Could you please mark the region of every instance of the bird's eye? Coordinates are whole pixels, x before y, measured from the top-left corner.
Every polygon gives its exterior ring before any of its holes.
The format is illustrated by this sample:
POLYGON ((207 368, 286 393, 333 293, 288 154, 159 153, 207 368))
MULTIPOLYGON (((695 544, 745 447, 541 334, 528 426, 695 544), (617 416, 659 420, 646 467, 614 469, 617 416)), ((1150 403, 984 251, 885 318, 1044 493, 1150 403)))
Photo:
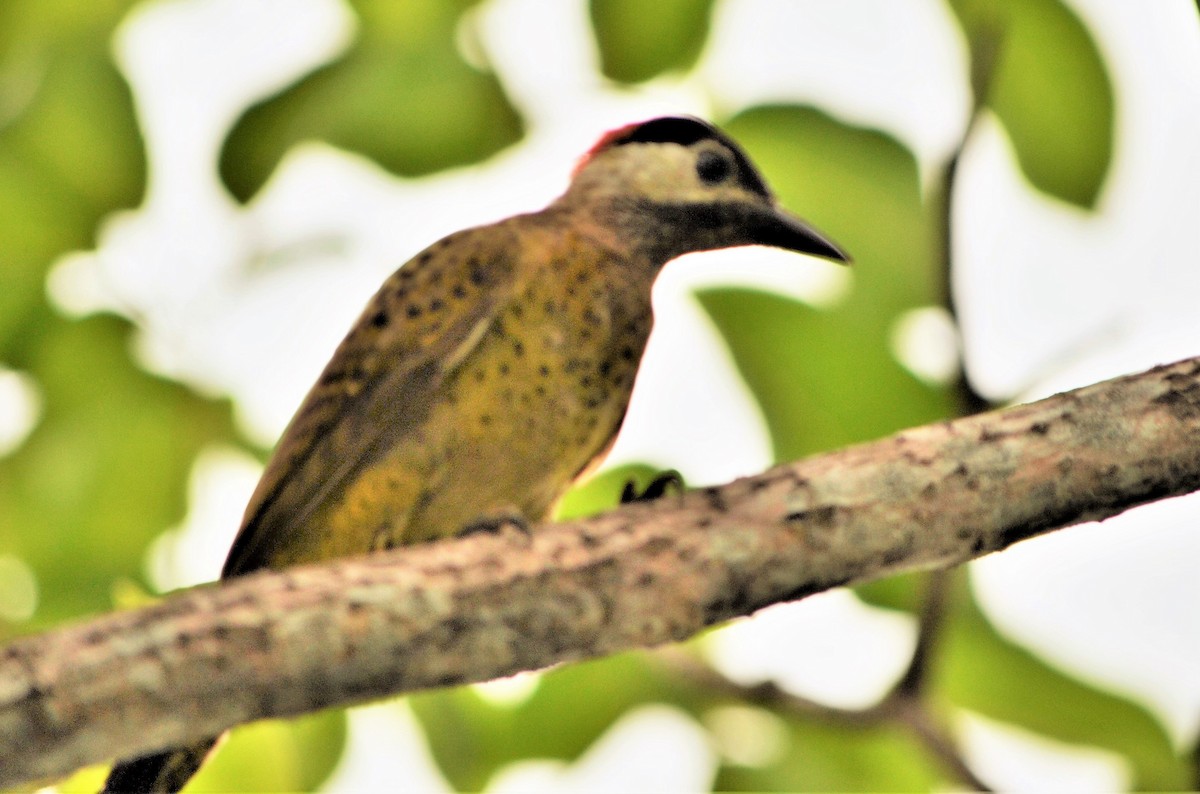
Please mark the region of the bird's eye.
POLYGON ((713 185, 722 182, 730 175, 732 168, 730 161, 723 155, 710 150, 699 152, 696 162, 696 171, 699 178, 705 184, 713 185))

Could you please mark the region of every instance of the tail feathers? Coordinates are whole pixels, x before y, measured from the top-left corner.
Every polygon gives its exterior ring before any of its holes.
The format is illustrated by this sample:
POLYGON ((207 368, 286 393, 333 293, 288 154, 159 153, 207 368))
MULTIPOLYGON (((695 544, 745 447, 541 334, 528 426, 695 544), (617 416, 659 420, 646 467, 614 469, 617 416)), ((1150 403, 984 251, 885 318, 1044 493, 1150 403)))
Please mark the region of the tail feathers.
POLYGON ((214 737, 186 747, 181 747, 119 763, 115 765, 106 781, 102 794, 122 794, 126 793, 149 794, 172 794, 179 791, 197 771, 219 738, 214 737))

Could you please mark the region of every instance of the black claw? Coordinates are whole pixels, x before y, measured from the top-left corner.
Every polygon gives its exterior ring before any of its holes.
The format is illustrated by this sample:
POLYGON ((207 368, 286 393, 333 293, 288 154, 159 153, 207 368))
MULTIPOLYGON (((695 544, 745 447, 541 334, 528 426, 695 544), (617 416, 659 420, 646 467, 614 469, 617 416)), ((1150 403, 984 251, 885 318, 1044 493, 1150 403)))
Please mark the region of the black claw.
POLYGON ((467 523, 457 535, 461 537, 482 533, 496 535, 501 533, 505 527, 510 527, 526 535, 532 534, 531 526, 524 516, 515 512, 505 512, 492 515, 482 516, 467 523))
POLYGON ((656 500, 664 496, 672 489, 681 494, 686 487, 680 472, 673 470, 669 470, 656 475, 646 487, 639 493, 635 482, 631 480, 625 483, 622 489, 620 500, 621 505, 635 502, 648 502, 656 500))

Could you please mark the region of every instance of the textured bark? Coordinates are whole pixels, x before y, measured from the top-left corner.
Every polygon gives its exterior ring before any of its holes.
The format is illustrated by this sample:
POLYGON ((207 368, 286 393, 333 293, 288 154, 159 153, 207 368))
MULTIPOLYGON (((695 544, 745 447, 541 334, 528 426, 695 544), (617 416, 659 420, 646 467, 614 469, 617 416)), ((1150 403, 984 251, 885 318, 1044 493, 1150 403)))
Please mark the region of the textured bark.
POLYGON ((539 530, 476 536, 277 573, 264 573, 174 594, 154 606, 110 615, 15 642, 0 651, 0 787, 67 772, 81 765, 206 737, 245 720, 289 715, 430 687, 460 684, 626 649, 678 641, 716 622, 829 588, 915 569, 954 565, 1052 529, 1111 516, 1135 505, 1200 489, 1200 359, 1192 359, 1026 405, 908 431, 887 439, 777 467, 758 476, 539 530))

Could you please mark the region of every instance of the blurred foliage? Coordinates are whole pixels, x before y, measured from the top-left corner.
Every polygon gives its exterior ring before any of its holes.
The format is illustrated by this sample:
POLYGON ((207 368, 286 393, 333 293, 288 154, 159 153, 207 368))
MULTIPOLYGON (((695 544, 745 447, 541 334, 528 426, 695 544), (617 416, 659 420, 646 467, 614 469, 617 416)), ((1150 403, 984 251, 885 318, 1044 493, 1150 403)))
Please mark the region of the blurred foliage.
POLYGON ((144 191, 145 164, 129 88, 112 63, 109 44, 114 27, 134 3, 105 1, 81 5, 70 0, 7 0, 0 4, 0 242, 0 361, 29 367, 27 348, 39 334, 53 333, 55 320, 43 298, 45 269, 54 256, 69 249, 90 247, 101 217, 116 208, 133 206, 144 191))
POLYGON ((408 700, 430 737, 433 755, 452 786, 459 790, 480 790, 497 768, 507 763, 529 757, 574 760, 602 733, 629 709, 647 702, 670 702, 679 685, 636 652, 574 665, 543 674, 533 695, 513 706, 499 705, 482 697, 469 686, 452 691, 420 694, 408 700), (582 699, 580 693, 602 693, 606 696, 582 699))
MULTIPOLYGON (((293 792, 313 790, 330 775, 343 750, 346 733, 345 711, 333 710, 304 716, 290 721, 266 720, 238 728, 198 772, 188 790, 203 792, 293 792)), ((93 794, 99 790, 108 772, 108 766, 94 766, 85 768, 58 784, 58 790, 64 794, 93 794)))
POLYGON ((247 111, 228 137, 221 159, 221 177, 239 200, 249 199, 267 179, 285 153, 297 143, 315 139, 365 156, 398 174, 417 175, 478 161, 519 140, 523 124, 494 77, 468 65, 455 43, 462 17, 478 0, 407 0, 402 4, 381 0, 349 0, 360 21, 356 37, 346 54, 247 111))
MULTIPOLYGON (((144 188, 145 164, 129 88, 113 64, 109 49, 113 30, 132 2, 73 3, 68 0, 9 0, 0 6, 0 285, 0 364, 26 372, 40 387, 45 407, 40 422, 18 454, 0 458, 0 549, 27 562, 37 577, 40 593, 37 615, 18 629, 28 632, 75 616, 110 608, 114 579, 138 571, 149 540, 184 515, 186 476, 200 447, 210 439, 232 436, 227 407, 212 404, 179 385, 148 375, 129 357, 130 324, 109 316, 70 322, 55 312, 45 299, 45 276, 56 255, 93 245, 97 227, 108 212, 137 204, 144 188)), ((18 628, 0 623, 0 638, 18 628)))
POLYGON ((1114 123, 1113 87, 1096 44, 1076 14, 1058 0, 949 0, 970 45, 971 79, 976 101, 994 111, 1007 130, 1024 173, 1038 189, 1089 209, 1095 204, 1108 171, 1113 149, 1114 123))
MULTIPOLYGON (((34 570, 41 598, 32 620, 0 626, 3 637, 111 608, 115 593, 135 590, 148 542, 183 518, 188 472, 201 447, 234 437, 229 407, 142 371, 130 355, 130 323, 112 316, 64 319, 45 300, 45 276, 58 255, 91 247, 105 215, 137 205, 145 186, 145 163, 131 95, 110 57, 113 30, 134 3, 111 0, 4 0, 0 13, 0 365, 26 371, 41 388, 46 408, 34 432, 14 454, 0 458, 0 554, 16 555, 34 570)), ((854 255, 853 290, 836 306, 824 311, 778 295, 744 289, 708 289, 699 295, 763 412, 779 460, 875 437, 952 414, 953 402, 945 390, 912 377, 890 354, 889 333, 904 311, 940 303, 937 201, 929 200, 913 154, 886 134, 846 125, 811 107, 757 107, 722 121, 758 162, 783 202, 843 244, 854 255)), ((292 145, 314 138, 363 155, 399 174, 422 174, 480 160, 521 138, 524 123, 477 52, 468 61, 459 50, 471 34, 472 0, 355 1, 358 31, 344 54, 246 111, 225 141, 220 176, 240 200, 253 196, 292 145)), ((1085 207, 1096 203, 1113 151, 1113 90, 1098 49, 1080 20, 1058 0, 947 0, 968 39, 977 102, 995 113, 1013 141, 1022 168, 1038 190, 1085 207)), ((576 759, 630 707, 670 703, 699 718, 732 699, 673 674, 651 654, 633 653, 544 672, 532 696, 503 705, 465 687, 410 697, 443 773, 457 789, 479 790, 503 764, 533 757, 576 759)), ((1139 788, 1183 788, 1183 765, 1161 727, 1142 707, 1061 673, 995 632, 963 590, 948 618, 929 682, 931 699, 948 709, 967 708, 1059 740, 1111 749, 1129 759, 1139 788)), ((908 734, 895 727, 839 728, 783 712, 789 751, 761 767, 721 765, 715 784, 726 790, 928 790, 952 783, 908 734)), ((588 7, 604 75, 627 86, 690 68, 704 48, 712 18, 713 0, 590 0, 588 7)), ((291 790, 312 788, 330 772, 345 742, 344 714, 335 710, 287 723, 271 721, 240 728, 202 773, 196 789, 291 790)), ((628 480, 643 488, 658 470, 632 465, 602 474, 572 494, 561 507, 565 517, 610 507, 628 480)), ((867 603, 911 612, 919 604, 918 576, 905 576, 859 588, 867 603)), ((95 787, 98 771, 82 772, 71 786, 95 787)))
POLYGON ((140 572, 147 544, 162 530, 184 518, 188 474, 199 450, 212 439, 232 436, 228 408, 205 401, 182 386, 148 375, 129 358, 129 325, 113 317, 94 317, 78 322, 57 321, 27 342, 28 368, 45 393, 45 414, 19 454, 0 459, 0 548, 30 563, 39 581, 40 601, 34 620, 21 629, 28 631, 111 607, 114 580, 140 572))
POLYGON ((791 460, 816 451, 874 438, 947 416, 951 408, 944 390, 924 385, 901 367, 890 351, 889 334, 901 312, 938 303, 937 260, 931 255, 933 226, 925 214, 915 158, 897 142, 881 133, 850 128, 813 109, 780 107, 749 110, 724 125, 760 166, 783 203, 843 244, 853 257, 854 288, 846 300, 831 311, 820 311, 782 296, 745 289, 709 289, 697 296, 729 344, 735 362, 761 405, 778 460, 791 460))
POLYGON ((945 781, 936 766, 913 740, 899 729, 887 726, 859 729, 823 725, 818 722, 790 716, 787 721, 789 733, 788 744, 794 749, 776 763, 762 767, 728 765, 721 768, 713 790, 766 791, 925 791, 938 789, 945 781))
POLYGON ((1133 790, 1185 790, 1188 786, 1187 769, 1161 724, 1143 707, 1115 694, 1104 692, 1067 675, 1000 635, 989 623, 963 588, 945 627, 945 644, 935 663, 935 695, 944 701, 1067 743, 1102 747, 1124 756, 1132 768, 1133 790))
POLYGON ((684 71, 693 65, 707 38, 714 0, 664 0, 651 4, 634 0, 589 0, 590 16, 601 58, 601 70, 608 78, 627 83, 643 82, 669 71, 684 71))
POLYGON ((292 792, 313 790, 329 776, 341 755, 346 736, 346 719, 344 710, 332 710, 304 716, 290 721, 266 720, 239 727, 194 778, 193 789, 199 791, 292 792))

